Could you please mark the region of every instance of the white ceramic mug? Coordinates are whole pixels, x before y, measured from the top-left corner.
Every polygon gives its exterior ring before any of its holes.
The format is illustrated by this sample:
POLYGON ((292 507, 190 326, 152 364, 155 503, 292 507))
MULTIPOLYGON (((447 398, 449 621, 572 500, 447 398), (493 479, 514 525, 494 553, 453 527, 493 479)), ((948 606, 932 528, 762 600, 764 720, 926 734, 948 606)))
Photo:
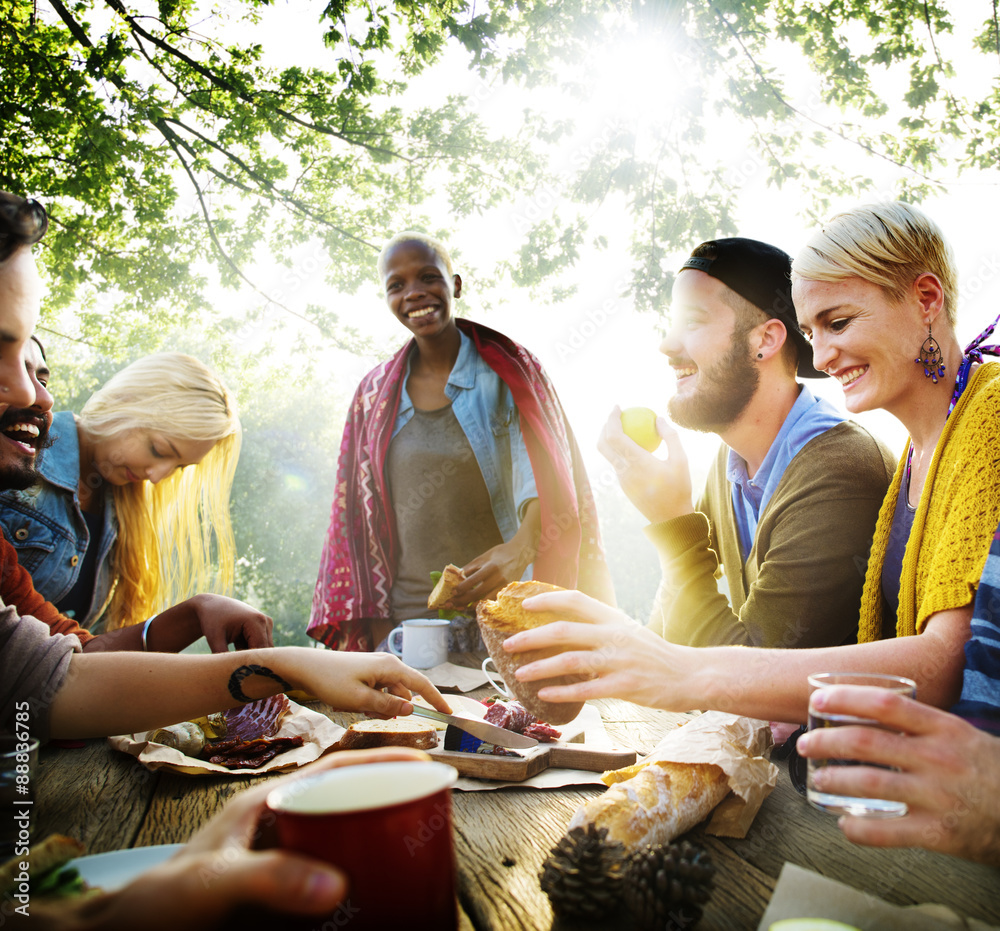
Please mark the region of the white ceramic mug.
POLYGON ((406 665, 419 669, 428 669, 448 661, 449 620, 436 618, 405 620, 402 625, 392 630, 387 639, 387 644, 390 651, 401 658, 406 665), (401 646, 397 646, 397 640, 401 640, 401 646))
POLYGON ((487 656, 483 661, 481 665, 481 669, 493 687, 507 699, 511 699, 512 696, 498 670, 491 656, 487 656))

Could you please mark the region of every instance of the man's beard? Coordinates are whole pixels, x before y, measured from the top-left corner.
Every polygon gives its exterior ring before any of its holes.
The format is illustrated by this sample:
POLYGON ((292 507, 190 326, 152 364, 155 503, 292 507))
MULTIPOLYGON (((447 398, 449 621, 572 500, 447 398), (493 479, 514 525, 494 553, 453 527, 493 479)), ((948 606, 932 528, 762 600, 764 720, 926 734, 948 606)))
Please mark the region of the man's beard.
POLYGON ((668 404, 668 413, 677 426, 704 432, 719 432, 734 423, 747 407, 759 385, 759 371, 752 360, 748 337, 750 330, 741 330, 733 334, 729 350, 724 357, 707 369, 699 368, 697 375, 698 383, 695 391, 690 395, 673 397, 668 404))
POLYGON ((47 418, 38 415, 28 410, 8 408, 0 417, 0 433, 4 433, 15 424, 27 421, 35 424, 39 430, 38 439, 32 438, 31 444, 36 448, 35 456, 28 458, 11 449, 6 450, 7 455, 0 456, 0 490, 24 490, 36 484, 42 479, 37 469, 37 464, 42 451, 53 444, 49 436, 49 426, 47 418))

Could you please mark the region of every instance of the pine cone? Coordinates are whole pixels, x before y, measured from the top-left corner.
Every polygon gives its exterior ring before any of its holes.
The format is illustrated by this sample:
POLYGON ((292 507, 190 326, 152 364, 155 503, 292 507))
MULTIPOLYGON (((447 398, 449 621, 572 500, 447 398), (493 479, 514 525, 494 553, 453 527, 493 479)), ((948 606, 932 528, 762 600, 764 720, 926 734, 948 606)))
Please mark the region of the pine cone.
POLYGON ((590 920, 601 919, 620 903, 625 849, 620 843, 606 843, 607 828, 598 828, 592 823, 584 827, 576 827, 560 840, 544 862, 540 876, 541 887, 549 897, 554 911, 562 917, 578 917, 590 920))
POLYGON ((702 905, 709 899, 715 870, 708 854, 700 848, 686 841, 665 845, 650 845, 630 855, 625 862, 621 896, 636 921, 636 928, 661 931, 668 926, 690 928, 702 917, 702 905))

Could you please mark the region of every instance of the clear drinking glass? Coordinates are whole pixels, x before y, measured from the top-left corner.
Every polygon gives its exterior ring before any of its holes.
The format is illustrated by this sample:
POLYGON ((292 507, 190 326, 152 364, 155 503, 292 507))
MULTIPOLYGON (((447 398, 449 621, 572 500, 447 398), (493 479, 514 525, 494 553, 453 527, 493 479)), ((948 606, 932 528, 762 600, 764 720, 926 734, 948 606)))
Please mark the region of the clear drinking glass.
MULTIPOLYGON (((903 817, 907 812, 906 803, 891 800, 840 795, 822 791, 814 787, 814 773, 824 767, 832 766, 875 765, 854 760, 830 759, 809 758, 807 764, 807 799, 818 807, 833 814, 846 814, 876 818, 903 817)), ((810 694, 818 689, 844 685, 884 688, 906 697, 915 698, 916 686, 913 680, 893 675, 864 673, 820 673, 808 676, 810 694)), ((874 720, 849 715, 816 713, 810 709, 808 727, 810 731, 821 728, 862 725, 885 729, 880 723, 874 720)))

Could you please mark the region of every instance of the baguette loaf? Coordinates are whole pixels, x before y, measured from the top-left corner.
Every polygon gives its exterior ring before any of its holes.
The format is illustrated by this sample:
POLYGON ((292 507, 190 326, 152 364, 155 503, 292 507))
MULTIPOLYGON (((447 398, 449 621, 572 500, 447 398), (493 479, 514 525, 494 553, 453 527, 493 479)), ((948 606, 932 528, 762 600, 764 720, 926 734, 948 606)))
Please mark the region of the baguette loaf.
POLYGON ((633 777, 614 784, 602 795, 589 800, 576 811, 568 829, 592 823, 608 831, 607 840, 621 842, 629 851, 640 849, 647 844, 665 844, 689 830, 706 818, 729 792, 728 780, 722 769, 714 764, 661 763, 650 764, 633 777))
POLYGON ((388 720, 366 720, 357 722, 349 726, 339 742, 339 749, 365 749, 389 746, 400 746, 423 750, 434 749, 438 744, 437 732, 433 724, 429 722, 411 720, 406 718, 395 718, 388 720))
POLYGON ((444 569, 440 578, 428 598, 427 607, 433 610, 442 608, 450 601, 458 584, 464 581, 464 576, 460 568, 448 563, 444 569))
POLYGON ((520 666, 559 654, 559 649, 537 650, 511 654, 502 649, 504 641, 513 634, 560 620, 560 615, 550 612, 528 612, 520 605, 525 598, 547 592, 564 590, 559 587, 543 582, 511 582, 497 593, 495 601, 481 601, 477 608, 477 619, 484 642, 497 669, 511 695, 519 701, 526 710, 541 720, 553 725, 564 725, 578 716, 584 703, 547 702, 538 698, 539 689, 552 685, 564 685, 586 680, 586 675, 564 676, 530 682, 519 682, 514 674, 520 666))

